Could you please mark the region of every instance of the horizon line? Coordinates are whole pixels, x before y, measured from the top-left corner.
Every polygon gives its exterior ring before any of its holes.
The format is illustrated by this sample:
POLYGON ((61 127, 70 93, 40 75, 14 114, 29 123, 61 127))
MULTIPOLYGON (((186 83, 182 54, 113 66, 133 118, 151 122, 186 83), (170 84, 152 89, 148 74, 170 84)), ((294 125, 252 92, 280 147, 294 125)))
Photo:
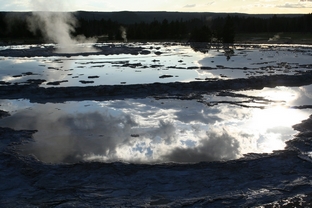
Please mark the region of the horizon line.
POLYGON ((23 11, 0 11, 0 12, 15 13, 24 13, 43 12, 62 12, 66 13, 85 12, 104 13, 111 13, 118 12, 116 13, 129 12, 140 13, 138 12, 146 13, 150 13, 148 12, 155 13, 204 13, 223 14, 235 14, 254 15, 305 15, 312 14, 312 13, 253 13, 233 12, 225 12, 205 11, 156 11, 150 10, 152 11, 136 11, 130 10, 102 11, 95 11, 97 10, 92 11, 86 10, 66 11, 43 11, 45 10, 39 11, 34 11, 27 10, 23 11))

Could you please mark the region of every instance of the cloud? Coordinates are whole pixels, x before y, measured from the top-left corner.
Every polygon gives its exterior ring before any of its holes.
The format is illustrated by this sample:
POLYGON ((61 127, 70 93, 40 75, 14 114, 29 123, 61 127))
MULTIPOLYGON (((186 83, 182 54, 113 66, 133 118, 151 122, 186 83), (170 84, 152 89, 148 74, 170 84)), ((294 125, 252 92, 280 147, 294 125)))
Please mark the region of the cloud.
POLYGON ((96 112, 72 115, 70 114, 62 115, 62 113, 56 112, 48 116, 45 115, 46 108, 38 108, 35 112, 27 110, 22 111, 6 119, 1 120, 0 123, 3 126, 7 126, 16 129, 27 129, 40 130, 34 135, 35 142, 24 145, 21 149, 25 154, 34 154, 39 160, 50 163, 67 162, 76 162, 83 161, 85 156, 92 155, 101 155, 107 158, 115 159, 116 151, 117 146, 131 138, 131 128, 137 125, 135 121, 129 116, 125 115, 118 117, 114 117, 96 112))
POLYGON ((299 3, 286 3, 282 5, 278 5, 275 7, 282 8, 291 8, 295 9, 306 8, 312 8, 312 3, 311 5, 312 0, 300 0, 299 3))
POLYGON ((302 4, 295 4, 287 3, 283 5, 277 5, 278 8, 306 8, 306 6, 302 4))
POLYGON ((215 1, 210 1, 212 2, 209 2, 205 5, 211 5, 215 4, 215 1))
POLYGON ((167 148, 170 149, 179 142, 176 134, 177 130, 173 123, 167 121, 159 120, 155 126, 151 126, 142 130, 139 126, 141 124, 136 122, 133 116, 129 114, 123 113, 113 116, 108 113, 92 112, 74 114, 63 112, 63 110, 56 110, 54 104, 46 104, 44 105, 38 105, 33 109, 26 109, 18 112, 9 117, 0 120, 0 126, 16 129, 22 129, 39 130, 34 136, 34 141, 20 147, 20 151, 24 154, 29 155, 33 155, 43 162, 52 163, 58 163, 62 162, 69 163, 74 163, 89 160, 98 160, 108 162, 122 160, 130 162, 135 162, 159 160, 159 154, 167 148))
POLYGON ((184 162, 189 162, 210 161, 223 160, 236 159, 239 155, 239 146, 240 148, 239 142, 225 131, 221 135, 214 132, 207 132, 207 137, 202 139, 197 147, 191 148, 179 148, 181 147, 176 148, 171 152, 163 157, 163 160, 167 161, 184 162))
POLYGON ((196 7, 196 4, 187 4, 189 5, 185 5, 184 8, 192 8, 196 7))
MULTIPOLYGON (((193 162, 223 160, 235 159, 249 152, 269 152, 273 150, 283 148, 284 141, 289 140, 292 133, 291 125, 295 124, 297 117, 302 120, 302 115, 295 111, 288 115, 287 111, 275 109, 261 109, 244 108, 228 105, 220 105, 212 107, 208 107, 199 102, 187 100, 155 100, 147 97, 146 99, 133 99, 99 102, 86 101, 61 104, 23 104, 21 108, 26 109, 14 112, 12 116, 0 120, 0 126, 18 129, 28 129, 39 130, 34 136, 35 141, 22 146, 21 150, 26 154, 33 154, 42 161, 56 163, 63 162, 100 161, 104 162, 119 161, 138 163, 172 162, 193 162), (288 117, 295 121, 288 122, 288 117)), ((301 99, 303 104, 309 103, 306 96, 310 96, 311 88, 300 88, 307 95, 301 99)), ((10 103, 0 103, 3 109, 7 111, 13 110, 10 103)), ((208 100, 213 100, 209 96, 208 100)))
POLYGON ((186 112, 188 113, 182 111, 178 111, 174 114, 178 117, 176 119, 181 121, 184 122, 190 123, 191 122, 199 122, 208 124, 212 124, 216 122, 222 120, 217 116, 216 115, 221 111, 217 109, 213 109, 205 110, 207 109, 200 111, 193 110, 193 111, 186 112))
POLYGON ((169 145, 173 143, 175 141, 176 135, 176 129, 172 123, 170 122, 166 122, 162 120, 160 120, 159 123, 159 128, 155 129, 157 130, 152 130, 152 131, 148 133, 151 134, 151 135, 154 140, 157 134, 157 137, 161 137, 164 142, 169 145))
MULTIPOLYGON (((173 123, 170 119, 166 120, 162 120, 162 116, 158 117, 156 112, 149 116, 156 114, 153 124, 145 124, 138 115, 134 116, 130 112, 126 113, 121 112, 117 114, 113 112, 113 117, 103 106, 101 112, 96 111, 76 114, 64 112, 63 108, 53 104, 46 104, 44 105, 37 105, 30 109, 22 110, 4 119, 0 120, 0 126, 4 126, 16 129, 24 129, 39 130, 34 136, 34 141, 20 147, 20 150, 26 155, 31 154, 36 156, 39 160, 49 163, 73 163, 88 160, 98 160, 107 162, 122 160, 129 162, 163 162, 175 160, 178 162, 183 161, 191 162, 196 161, 206 161, 222 159, 234 159, 238 153, 238 145, 237 141, 226 133, 217 133, 219 130, 209 130, 213 133, 206 134, 204 130, 199 126, 194 125, 192 129, 184 129, 186 124, 178 122, 173 123), (186 152, 186 158, 178 156, 186 152)), ((200 121, 206 123, 214 123, 216 118, 203 117, 203 111, 198 116, 200 121)), ((195 114, 193 118, 188 118, 187 123, 197 119, 195 114)), ((177 119, 187 119, 180 114, 177 119)), ((176 102, 172 102, 172 106, 175 106, 176 102)), ((143 109, 135 109, 140 112, 143 109)), ((126 108, 131 107, 126 104, 126 108)))

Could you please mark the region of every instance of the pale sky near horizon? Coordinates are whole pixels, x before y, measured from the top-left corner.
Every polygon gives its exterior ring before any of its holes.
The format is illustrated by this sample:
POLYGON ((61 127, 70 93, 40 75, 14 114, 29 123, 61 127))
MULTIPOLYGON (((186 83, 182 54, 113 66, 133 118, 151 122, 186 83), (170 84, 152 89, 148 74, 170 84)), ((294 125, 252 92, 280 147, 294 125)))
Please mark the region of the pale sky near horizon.
POLYGON ((112 0, 65 0, 0 0, 0 11, 33 11, 38 10, 42 11, 46 10, 55 11, 76 11, 80 10, 87 11, 168 11, 191 12, 236 12, 240 13, 261 14, 270 13, 270 14, 293 13, 298 13, 305 14, 312 13, 312 0, 112 0))

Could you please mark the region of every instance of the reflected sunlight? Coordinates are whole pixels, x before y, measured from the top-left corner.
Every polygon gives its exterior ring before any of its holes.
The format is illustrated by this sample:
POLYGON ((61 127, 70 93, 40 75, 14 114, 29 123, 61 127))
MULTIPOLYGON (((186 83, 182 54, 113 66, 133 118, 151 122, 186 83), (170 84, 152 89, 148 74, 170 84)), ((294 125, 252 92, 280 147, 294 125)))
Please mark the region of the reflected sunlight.
POLYGON ((268 88, 268 90, 264 90, 263 92, 258 95, 267 99, 275 101, 280 101, 289 102, 294 100, 298 98, 298 92, 295 91, 288 87, 277 87, 272 89, 268 88))
POLYGON ((261 152, 265 152, 269 153, 274 151, 275 150, 280 150, 285 148, 286 147, 286 143, 283 141, 282 141, 280 137, 281 137, 280 134, 272 133, 268 133, 267 135, 266 133, 266 138, 264 138, 260 141, 258 141, 257 149, 261 152))
POLYGON ((21 80, 23 79, 22 75, 21 77, 19 77, 6 76, 2 77, 2 79, 0 81, 9 82, 21 80))
POLYGON ((296 109, 292 109, 282 106, 275 106, 270 108, 264 109, 256 109, 253 114, 253 121, 252 125, 253 125, 259 129, 263 129, 264 130, 270 128, 281 126, 291 126, 297 123, 306 118, 304 113, 302 113, 296 109))
POLYGON ((306 114, 301 111, 296 109, 292 109, 282 106, 275 106, 267 109, 255 109, 250 123, 249 124, 251 128, 263 135, 266 137, 260 140, 262 141, 258 141, 258 147, 261 152, 271 152, 274 150, 283 149, 285 146, 285 138, 288 140, 292 139, 292 135, 296 133, 291 127, 296 124, 301 122, 302 120, 306 119, 306 114), (271 133, 271 131, 278 131, 278 133, 271 133), (281 129, 284 129, 284 133, 281 129))
POLYGON ((294 102, 300 97, 299 93, 293 89, 289 87, 277 87, 275 88, 265 88, 258 94, 257 92, 256 96, 259 96, 269 100, 273 101, 272 106, 264 109, 254 109, 251 119, 249 123, 249 128, 253 129, 253 131, 258 132, 263 137, 258 140, 257 145, 259 146, 256 148, 262 152, 272 152, 273 150, 284 149, 285 147, 285 141, 292 139, 292 135, 296 133, 292 126, 300 122, 306 118, 306 113, 297 109, 293 109, 289 107, 294 102))
MULTIPOLYGON (((295 98, 294 93, 278 93, 280 89, 273 89, 267 88, 257 92, 253 91, 252 96, 259 97, 260 92, 267 95, 273 102, 265 102, 264 108, 250 108, 233 105, 217 105, 208 107, 194 100, 164 99, 156 100, 152 98, 105 101, 88 101, 40 104, 32 104, 28 101, 18 100, 5 100, 0 103, 2 109, 7 111, 16 110, 11 117, 2 119, 0 125, 18 129, 39 129, 38 133, 34 134, 35 143, 31 145, 24 145, 25 154, 32 153, 42 161, 49 162, 88 161, 120 161, 140 163, 169 162, 167 161, 185 162, 208 161, 239 158, 248 153, 269 153, 275 150, 285 149, 285 141, 291 140, 296 132, 292 126, 306 119, 310 113, 302 109, 289 108, 289 102, 274 102, 273 99, 279 100, 282 96, 284 100, 290 100, 295 98)), ((298 91, 298 99, 303 96, 298 91)))

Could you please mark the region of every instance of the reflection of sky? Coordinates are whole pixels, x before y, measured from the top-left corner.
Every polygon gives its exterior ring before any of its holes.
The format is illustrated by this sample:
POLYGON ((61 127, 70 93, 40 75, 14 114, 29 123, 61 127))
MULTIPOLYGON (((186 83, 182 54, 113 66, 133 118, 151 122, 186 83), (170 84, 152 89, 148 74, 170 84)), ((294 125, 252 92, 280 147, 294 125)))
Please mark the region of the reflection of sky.
POLYGON ((193 100, 182 100, 166 99, 156 100, 152 98, 140 99, 131 99, 97 102, 93 101, 71 102, 55 104, 50 103, 44 104, 31 104, 26 100, 4 100, 0 101, 1 109, 11 112, 12 116, 0 120, 0 125, 20 129, 35 129, 40 130, 33 136, 36 142, 23 146, 23 152, 34 154, 39 158, 47 162, 58 162, 62 161, 69 162, 94 159, 108 161, 122 160, 132 162, 165 162, 169 161, 182 162, 191 162, 234 159, 240 157, 244 154, 252 152, 262 153, 284 148, 285 142, 290 139, 295 132, 291 126, 307 118, 312 110, 302 110, 289 107, 311 103, 312 86, 287 88, 282 87, 251 91, 243 91, 238 93, 248 95, 248 98, 237 98, 225 96, 206 95, 203 99, 204 103, 193 100), (250 96, 260 99, 268 99, 272 101, 260 104, 265 108, 244 107, 227 103, 216 103, 212 106, 207 106, 204 102, 213 101, 241 101, 247 99, 250 104, 250 96), (278 99, 274 99, 275 94, 278 99))
POLYGON ((20 59, 11 58, 7 59, 1 60, 0 65, 0 80, 13 83, 18 82, 24 82, 30 78, 35 78, 39 79, 41 76, 42 67, 38 66, 36 61, 35 60, 25 59, 20 59), (31 72, 35 75, 27 76, 23 76, 22 74, 27 72, 31 72), (17 75, 22 75, 22 76, 18 77, 13 77, 17 75))
POLYGON ((296 70, 303 70, 297 65, 311 64, 311 59, 309 53, 311 52, 311 48, 305 51, 296 51, 296 48, 288 47, 284 48, 277 47, 275 48, 259 48, 251 49, 241 48, 235 51, 235 53, 227 60, 226 56, 222 55, 222 53, 215 53, 214 51, 210 52, 216 55, 205 57, 197 62, 202 66, 209 66, 215 68, 221 66, 219 70, 209 70, 215 75, 221 74, 230 78, 242 78, 250 76, 258 76, 266 74, 285 74, 294 74, 296 70), (294 69, 289 69, 288 67, 292 67, 294 69))
POLYGON ((312 85, 307 85, 309 86, 293 87, 283 87, 283 86, 272 88, 265 88, 261 90, 251 90, 238 92, 246 95, 253 96, 259 96, 269 100, 276 101, 283 101, 284 105, 289 106, 287 107, 298 106, 311 105, 312 93, 312 85))
MULTIPOLYGON (((129 47, 142 47, 151 53, 146 55, 141 54, 137 55, 126 54, 116 55, 108 55, 76 56, 73 53, 71 57, 45 57, 13 58, 1 57, 0 66, 0 81, 15 83, 25 82, 29 79, 43 79, 47 81, 42 84, 46 87, 48 82, 63 81, 59 86, 81 86, 80 81, 94 81, 90 85, 138 84, 160 82, 164 83, 173 82, 186 82, 209 78, 218 78, 222 79, 233 78, 242 78, 267 74, 294 74, 296 70, 306 70, 308 69, 298 65, 305 65, 312 64, 310 54, 312 49, 308 47, 264 47, 237 47, 232 54, 228 57, 223 49, 211 48, 208 53, 202 53, 193 51, 190 46, 182 45, 150 44, 129 44, 129 47), (170 75, 171 77, 160 79, 161 75, 170 75), (25 75, 26 72, 32 72, 32 75, 25 75), (202 70, 200 67, 213 68, 202 70), (161 52, 161 55, 156 55, 157 52, 161 52), (94 76, 100 76, 95 79, 94 76)), ((24 50, 32 50, 36 46, 25 46, 24 50)), ((10 48, 23 49, 22 46, 13 46, 10 48)))

